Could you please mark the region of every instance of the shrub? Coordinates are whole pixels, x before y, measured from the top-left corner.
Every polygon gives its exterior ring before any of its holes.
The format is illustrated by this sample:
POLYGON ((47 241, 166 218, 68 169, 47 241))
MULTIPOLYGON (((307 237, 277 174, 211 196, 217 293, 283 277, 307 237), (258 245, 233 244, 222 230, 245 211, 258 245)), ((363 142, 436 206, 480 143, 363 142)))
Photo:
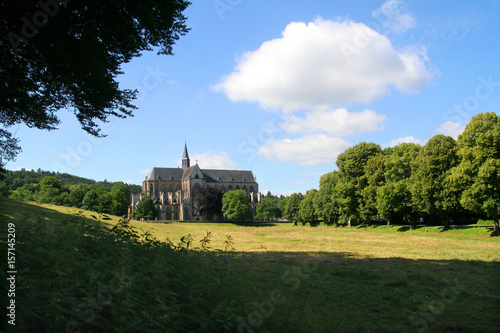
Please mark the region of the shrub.
POLYGON ((140 233, 125 220, 108 230, 99 223, 89 223, 79 216, 55 226, 51 232, 41 218, 35 223, 16 223, 18 237, 16 266, 22 267, 17 276, 17 296, 20 315, 16 324, 21 330, 29 331, 35 328, 48 332, 65 331, 103 332, 132 331, 154 332, 205 331, 236 331, 233 308, 225 305, 227 284, 232 279, 224 268, 227 263, 224 252, 209 252, 210 233, 201 242, 203 248, 191 250, 193 239, 188 235, 177 244, 158 241, 146 233, 140 233))

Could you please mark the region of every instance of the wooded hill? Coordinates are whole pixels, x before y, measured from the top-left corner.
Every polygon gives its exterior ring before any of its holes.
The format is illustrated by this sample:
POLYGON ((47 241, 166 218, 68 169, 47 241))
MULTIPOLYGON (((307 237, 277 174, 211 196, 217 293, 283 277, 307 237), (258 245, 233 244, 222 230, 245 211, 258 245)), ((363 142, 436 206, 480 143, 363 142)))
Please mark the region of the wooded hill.
POLYGON ((142 186, 136 185, 126 184, 122 182, 97 181, 68 174, 45 171, 38 169, 37 171, 21 169, 20 171, 6 171, 4 178, 0 183, 0 194, 15 199, 34 201, 41 203, 48 203, 71 207, 82 208, 97 212, 117 215, 122 216, 127 213, 127 208, 130 202, 130 195, 140 193, 142 186))

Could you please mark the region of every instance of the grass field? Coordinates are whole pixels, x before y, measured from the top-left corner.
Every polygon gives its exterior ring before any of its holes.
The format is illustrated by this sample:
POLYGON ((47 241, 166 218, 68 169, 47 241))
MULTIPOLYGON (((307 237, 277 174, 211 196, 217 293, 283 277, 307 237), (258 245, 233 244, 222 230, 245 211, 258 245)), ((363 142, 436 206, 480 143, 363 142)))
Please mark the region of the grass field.
MULTIPOLYGON (((160 240, 168 239, 179 244, 181 237, 191 235, 191 248, 201 246, 199 241, 210 231, 210 252, 204 252, 203 261, 195 265, 184 265, 191 275, 202 279, 208 269, 217 272, 218 282, 210 293, 211 301, 219 313, 230 321, 224 330, 230 331, 253 332, 500 332, 500 237, 493 237, 490 229, 465 229, 444 231, 431 227, 412 230, 402 227, 315 227, 268 223, 257 226, 228 224, 131 222, 142 232, 148 232, 160 240), (220 253, 226 246, 227 236, 232 236, 234 251, 220 253)), ((1 199, 2 227, 10 221, 19 224, 36 217, 54 229, 59 227, 59 222, 78 212, 76 209, 46 205, 36 205, 1 199)), ((111 226, 119 222, 117 217, 102 222, 111 226)), ((83 212, 89 222, 93 220, 90 212, 83 212)), ((153 287, 144 283, 143 289, 153 287)), ((23 234, 17 236, 21 241, 23 234)))

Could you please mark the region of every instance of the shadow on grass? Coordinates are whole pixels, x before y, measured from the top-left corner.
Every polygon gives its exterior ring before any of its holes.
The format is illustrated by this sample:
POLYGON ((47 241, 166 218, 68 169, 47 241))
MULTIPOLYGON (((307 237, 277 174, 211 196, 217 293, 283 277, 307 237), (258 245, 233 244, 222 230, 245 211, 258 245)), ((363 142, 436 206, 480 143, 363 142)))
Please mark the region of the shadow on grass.
POLYGON ((232 283, 232 294, 239 300, 240 324, 241 331, 296 332, 359 332, 363 331, 390 332, 417 332, 474 331, 491 332, 498 328, 497 309, 500 292, 500 285, 495 282, 500 271, 500 263, 492 262, 449 260, 417 260, 398 258, 359 258, 351 253, 283 252, 264 252, 252 253, 234 253, 230 256, 235 276, 232 283), (261 318, 256 323, 255 316, 261 318))
POLYGON ((249 227, 273 227, 277 226, 277 224, 268 222, 229 222, 231 223, 238 226, 249 227))

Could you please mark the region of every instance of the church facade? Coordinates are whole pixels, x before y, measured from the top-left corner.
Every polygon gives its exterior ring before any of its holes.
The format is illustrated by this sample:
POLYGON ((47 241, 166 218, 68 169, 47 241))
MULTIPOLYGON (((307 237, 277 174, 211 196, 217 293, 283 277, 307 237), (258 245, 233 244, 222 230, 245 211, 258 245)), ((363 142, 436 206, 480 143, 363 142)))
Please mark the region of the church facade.
POLYGON ((256 206, 260 203, 260 193, 256 179, 252 171, 228 170, 201 169, 197 162, 194 166, 190 166, 190 160, 187 148, 187 144, 185 144, 182 160, 182 168, 153 168, 142 184, 142 192, 137 195, 132 195, 131 202, 128 212, 129 218, 138 202, 146 195, 151 197, 158 211, 158 220, 186 221, 193 220, 204 220, 205 218, 196 214, 193 205, 193 200, 198 189, 208 187, 220 189, 223 193, 232 190, 241 190, 245 191, 254 211, 256 206))

